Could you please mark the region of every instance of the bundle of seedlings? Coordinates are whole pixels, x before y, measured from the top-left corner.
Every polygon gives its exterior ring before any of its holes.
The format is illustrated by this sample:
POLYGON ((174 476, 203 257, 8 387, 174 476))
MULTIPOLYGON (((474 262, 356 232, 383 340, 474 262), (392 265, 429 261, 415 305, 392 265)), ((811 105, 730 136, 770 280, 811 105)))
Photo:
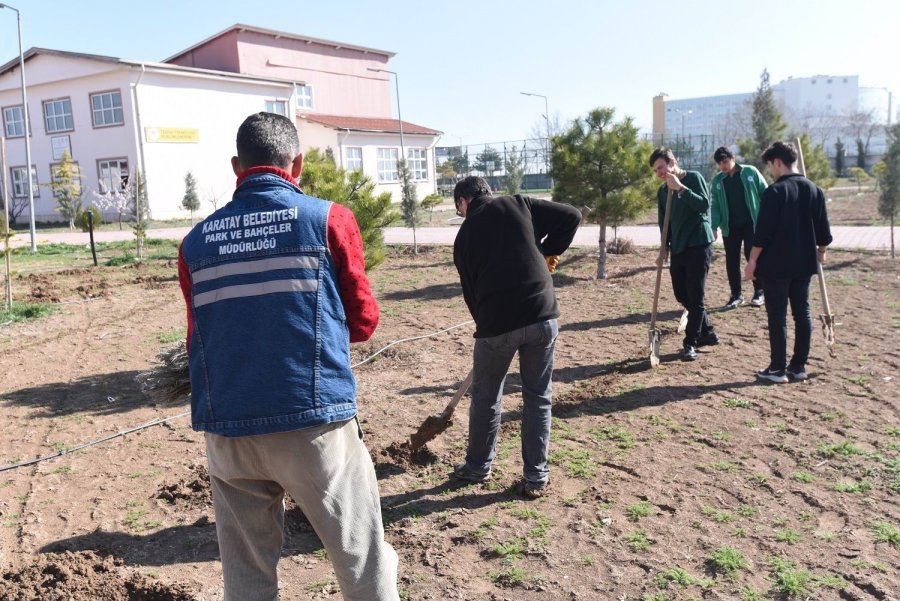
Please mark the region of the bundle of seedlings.
POLYGON ((137 374, 137 379, 141 386, 141 390, 150 397, 160 402, 175 402, 184 400, 191 392, 189 373, 188 356, 186 346, 186 341, 183 339, 159 352, 156 357, 156 363, 150 370, 137 374))

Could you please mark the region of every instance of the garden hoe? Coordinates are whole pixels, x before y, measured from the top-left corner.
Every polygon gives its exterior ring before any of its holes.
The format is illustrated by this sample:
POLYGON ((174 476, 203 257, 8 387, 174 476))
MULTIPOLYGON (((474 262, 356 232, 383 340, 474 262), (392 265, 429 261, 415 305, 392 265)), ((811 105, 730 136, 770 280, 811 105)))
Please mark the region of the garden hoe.
POLYGON ((656 327, 658 305, 665 252, 667 252, 668 234, 671 211, 672 199, 672 190, 668 189, 661 239, 661 245, 659 255, 657 261, 657 270, 654 295, 651 316, 651 321, 649 333, 650 359, 651 367, 655 367, 659 365, 660 359, 660 341, 661 333, 656 327))
POLYGON ((447 429, 452 423, 451 418, 458 403, 468 390, 471 384, 473 376, 473 372, 471 369, 468 374, 455 393, 451 400, 440 414, 428 416, 418 430, 410 436, 410 449, 415 450, 432 440, 447 429))
MULTIPOLYGON (((818 279, 822 300, 823 306, 825 313, 820 316, 823 327, 823 333, 825 340, 825 344, 831 357, 836 357, 834 331, 835 321, 835 317, 831 310, 824 275, 822 263, 817 261, 817 269, 818 279)), ((800 139, 795 139, 795 143, 798 154, 798 165, 800 173, 805 177, 806 172, 800 139)))

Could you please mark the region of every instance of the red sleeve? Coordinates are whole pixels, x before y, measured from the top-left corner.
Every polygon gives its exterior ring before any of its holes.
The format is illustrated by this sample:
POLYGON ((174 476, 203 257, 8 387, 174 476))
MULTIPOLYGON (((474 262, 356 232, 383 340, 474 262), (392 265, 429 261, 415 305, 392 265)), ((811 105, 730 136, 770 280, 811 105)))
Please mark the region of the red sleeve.
POLYGON ((183 243, 179 246, 178 257, 178 274, 179 282, 184 298, 186 304, 187 326, 186 344, 188 352, 192 335, 193 325, 191 306, 191 298, 192 284, 188 268, 182 254, 182 249, 183 243))
POLYGON ((329 211, 327 233, 329 250, 332 256, 337 273, 340 294, 348 324, 351 342, 362 342, 371 338, 379 322, 379 308, 366 275, 362 237, 354 215, 347 207, 334 203, 329 211))

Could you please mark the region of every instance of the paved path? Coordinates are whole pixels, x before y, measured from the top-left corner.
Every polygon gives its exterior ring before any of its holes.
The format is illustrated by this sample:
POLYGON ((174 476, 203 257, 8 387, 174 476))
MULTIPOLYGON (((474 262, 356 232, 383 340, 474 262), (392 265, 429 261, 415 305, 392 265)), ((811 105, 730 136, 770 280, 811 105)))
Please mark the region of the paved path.
MULTIPOLYGON (((890 228, 886 226, 832 226, 833 241, 832 248, 890 251, 890 228)), ((433 245, 452 245, 459 225, 437 226, 416 229, 417 243, 433 245)), ((636 246, 653 247, 659 245, 659 230, 652 226, 624 226, 617 229, 621 238, 630 238, 636 246)), ((81 232, 59 233, 38 233, 38 245, 52 243, 89 244, 89 234, 81 232)), ((596 247, 599 235, 599 227, 595 225, 580 226, 573 242, 573 246, 596 247)), ((384 230, 385 241, 390 244, 411 244, 413 240, 412 232, 409 228, 389 227, 384 230)), ((95 232, 95 241, 106 241, 133 240, 131 229, 103 229, 95 232)), ((191 229, 186 227, 148 230, 148 238, 180 239, 191 229)), ((13 236, 11 242, 13 247, 30 245, 30 236, 26 233, 13 236)), ((607 229, 607 239, 612 240, 612 229, 607 229)), ((898 242, 900 244, 900 231, 896 231, 898 242)))

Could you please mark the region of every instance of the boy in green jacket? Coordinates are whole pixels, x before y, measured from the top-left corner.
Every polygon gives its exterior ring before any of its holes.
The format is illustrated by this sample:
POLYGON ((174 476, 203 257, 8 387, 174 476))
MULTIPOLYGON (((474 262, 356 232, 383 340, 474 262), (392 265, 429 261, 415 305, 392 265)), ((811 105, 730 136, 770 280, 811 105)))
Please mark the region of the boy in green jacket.
MULTIPOLYGON (((711 201, 712 229, 716 238, 717 230, 721 228, 726 256, 726 266, 730 290, 730 297, 724 308, 733 309, 743 304, 740 261, 741 245, 746 259, 750 256, 760 203, 760 199, 767 186, 765 179, 759 171, 751 165, 738 164, 730 150, 724 146, 717 149, 713 155, 719 171, 714 177, 711 184, 711 201)), ((762 306, 764 302, 762 285, 759 279, 753 279, 754 294, 750 304, 756 307, 762 306)))

